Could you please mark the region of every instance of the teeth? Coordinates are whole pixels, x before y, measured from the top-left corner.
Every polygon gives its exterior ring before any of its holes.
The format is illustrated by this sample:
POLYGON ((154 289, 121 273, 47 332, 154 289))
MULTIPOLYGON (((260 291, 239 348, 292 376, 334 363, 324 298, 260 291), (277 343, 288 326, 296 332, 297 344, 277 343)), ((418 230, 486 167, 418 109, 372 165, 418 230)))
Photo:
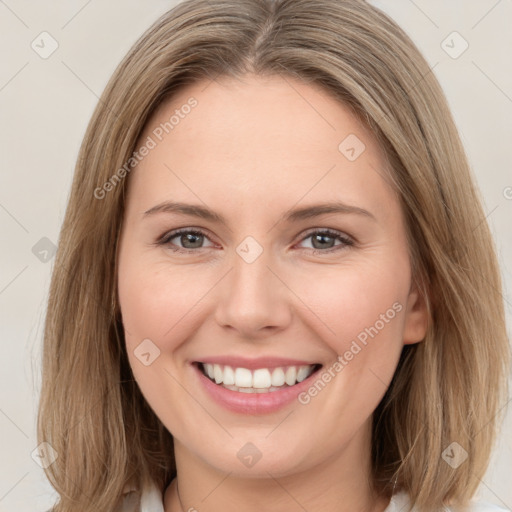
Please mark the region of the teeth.
POLYGON ((285 382, 285 374, 282 368, 276 368, 272 373, 271 382, 272 386, 282 386, 285 382))
POLYGON ((290 386, 295 384, 296 382, 296 376, 297 372, 295 367, 291 366, 293 367, 288 367, 285 374, 285 380, 286 384, 290 385, 290 386))
POLYGON ((224 385, 234 385, 235 383, 235 376, 234 372, 232 368, 228 366, 226 366, 225 365, 223 374, 223 378, 222 380, 224 385))
POLYGON ((213 370, 215 382, 218 384, 223 382, 223 371, 221 367, 217 364, 215 364, 213 370))
POLYGON ((254 371, 252 387, 257 388, 270 388, 272 384, 271 381, 271 375, 269 369, 258 369, 254 371))
POLYGON ((252 382, 253 380, 251 371, 247 369, 243 368, 236 368, 235 373, 235 385, 239 387, 248 387, 246 388, 252 387, 252 382))
POLYGON ((272 369, 265 368, 257 369, 253 371, 245 368, 235 368, 225 365, 205 363, 201 365, 204 374, 216 383, 234 391, 250 393, 257 393, 274 391, 284 387, 292 386, 306 379, 313 371, 315 365, 280 367, 272 369))
POLYGON ((308 367, 304 366, 301 366, 298 371, 297 373, 297 377, 296 377, 298 382, 302 382, 304 380, 309 376, 310 372, 308 371, 308 367))

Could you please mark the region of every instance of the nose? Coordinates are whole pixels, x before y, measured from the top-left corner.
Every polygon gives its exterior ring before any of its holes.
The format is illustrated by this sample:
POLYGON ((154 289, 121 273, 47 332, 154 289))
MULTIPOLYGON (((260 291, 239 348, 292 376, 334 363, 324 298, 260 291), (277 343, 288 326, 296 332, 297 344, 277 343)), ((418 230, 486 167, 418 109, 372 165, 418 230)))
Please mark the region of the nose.
POLYGON ((292 293, 286 285, 283 279, 274 268, 265 250, 254 262, 248 262, 238 255, 234 254, 232 269, 220 283, 218 299, 215 316, 217 323, 223 328, 235 330, 239 336, 249 339, 260 339, 277 333, 286 328, 290 323, 292 317, 290 300, 292 293))

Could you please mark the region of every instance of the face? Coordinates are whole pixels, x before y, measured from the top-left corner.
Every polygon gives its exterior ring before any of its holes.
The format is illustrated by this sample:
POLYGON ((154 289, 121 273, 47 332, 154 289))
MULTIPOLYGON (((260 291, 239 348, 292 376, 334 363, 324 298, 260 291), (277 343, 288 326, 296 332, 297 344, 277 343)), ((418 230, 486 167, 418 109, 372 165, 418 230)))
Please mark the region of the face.
POLYGON ((389 184, 384 155, 371 134, 345 106, 320 89, 289 78, 246 76, 240 79, 195 83, 161 106, 149 122, 139 143, 149 148, 129 177, 127 203, 119 248, 118 290, 129 360, 137 383, 153 410, 172 434, 182 453, 219 470, 249 476, 286 475, 326 463, 342 453, 350 453, 355 463, 368 453, 371 418, 393 376, 403 345, 421 341, 426 332, 425 306, 411 285, 411 268, 400 202, 389 184))

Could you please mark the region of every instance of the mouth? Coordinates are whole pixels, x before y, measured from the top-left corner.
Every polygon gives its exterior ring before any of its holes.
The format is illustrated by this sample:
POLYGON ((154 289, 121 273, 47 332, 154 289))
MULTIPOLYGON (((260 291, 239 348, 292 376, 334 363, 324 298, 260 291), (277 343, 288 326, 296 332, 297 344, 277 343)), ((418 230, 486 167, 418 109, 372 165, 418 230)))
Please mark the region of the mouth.
POLYGON ((205 377, 218 386, 222 388, 241 393, 271 393, 293 387, 310 377, 321 369, 323 365, 319 363, 306 365, 293 365, 270 368, 262 368, 250 369, 242 367, 234 367, 229 365, 195 362, 194 364, 205 377))

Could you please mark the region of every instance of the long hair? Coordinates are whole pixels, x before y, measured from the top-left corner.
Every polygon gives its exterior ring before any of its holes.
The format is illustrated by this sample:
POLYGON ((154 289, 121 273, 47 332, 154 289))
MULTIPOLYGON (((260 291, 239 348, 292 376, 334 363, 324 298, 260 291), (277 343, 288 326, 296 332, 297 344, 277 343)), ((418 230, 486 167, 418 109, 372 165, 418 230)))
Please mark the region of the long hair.
POLYGON ((79 153, 70 197, 61 231, 51 284, 44 335, 41 396, 38 417, 38 441, 50 443, 59 457, 44 471, 61 498, 54 509, 58 512, 112 511, 126 483, 134 479, 140 486, 152 479, 162 490, 176 475, 172 436, 149 407, 136 384, 128 362, 117 301, 116 280, 117 244, 124 214, 125 192, 129 176, 119 171, 132 155, 147 121, 160 104, 188 84, 221 76, 240 77, 247 73, 290 76, 321 87, 349 108, 371 129, 385 153, 405 219, 414 281, 428 305, 429 325, 423 342, 405 346, 392 382, 372 418, 372 485, 381 493, 390 495, 393 485, 409 493, 412 505, 431 511, 447 503, 463 505, 472 497, 487 468, 501 418, 499 412, 506 395, 510 353, 506 332, 500 275, 494 245, 468 162, 442 90, 424 58, 406 34, 385 14, 361 0, 186 0, 165 14, 142 35, 114 72, 92 116, 79 153), (468 457, 456 470, 446 459, 454 448, 468 457))

